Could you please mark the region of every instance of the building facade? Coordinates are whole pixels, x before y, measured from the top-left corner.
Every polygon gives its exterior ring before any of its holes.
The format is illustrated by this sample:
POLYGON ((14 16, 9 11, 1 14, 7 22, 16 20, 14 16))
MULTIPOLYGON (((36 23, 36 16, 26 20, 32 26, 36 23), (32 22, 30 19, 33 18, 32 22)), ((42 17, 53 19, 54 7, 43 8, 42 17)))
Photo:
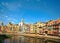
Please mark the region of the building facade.
POLYGON ((56 19, 58 20, 53 20, 48 22, 47 25, 47 29, 50 29, 51 31, 51 33, 49 34, 54 35, 58 35, 60 30, 60 19, 56 19))

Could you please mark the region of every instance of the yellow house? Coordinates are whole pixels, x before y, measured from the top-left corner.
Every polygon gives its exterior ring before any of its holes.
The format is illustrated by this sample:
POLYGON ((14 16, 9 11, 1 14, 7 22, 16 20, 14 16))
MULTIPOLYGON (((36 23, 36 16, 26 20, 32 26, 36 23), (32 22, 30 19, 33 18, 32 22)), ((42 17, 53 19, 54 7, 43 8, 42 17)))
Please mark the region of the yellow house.
POLYGON ((30 33, 36 33, 37 27, 35 24, 31 24, 30 27, 30 33))
POLYGON ((3 33, 4 27, 4 26, 1 26, 1 30, 3 33))
POLYGON ((24 27, 24 33, 30 33, 30 24, 25 24, 24 27))
POLYGON ((18 32, 19 28, 18 30, 19 27, 18 24, 16 24, 8 23, 7 28, 7 32, 11 33, 15 33, 18 32))
POLYGON ((16 24, 14 24, 12 28, 12 31, 16 33, 18 32, 19 28, 20 27, 16 24))
POLYGON ((12 32, 13 29, 12 28, 13 25, 10 21, 7 25, 7 31, 8 33, 12 32))
POLYGON ((38 22, 34 25, 36 25, 36 30, 38 34, 39 32, 39 30, 44 28, 41 27, 45 26, 45 23, 39 22, 38 22))

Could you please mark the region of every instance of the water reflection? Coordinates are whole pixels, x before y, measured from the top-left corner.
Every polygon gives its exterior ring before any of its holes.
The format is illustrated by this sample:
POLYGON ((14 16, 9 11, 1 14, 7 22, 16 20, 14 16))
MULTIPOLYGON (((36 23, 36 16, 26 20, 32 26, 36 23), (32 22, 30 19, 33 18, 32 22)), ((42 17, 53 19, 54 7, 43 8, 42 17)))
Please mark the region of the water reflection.
MULTIPOLYGON (((58 43, 58 42, 54 42, 54 41, 46 41, 43 39, 32 38, 32 37, 14 36, 13 38, 7 39, 4 40, 4 43, 58 43)), ((59 43, 60 43, 60 42, 59 43)))

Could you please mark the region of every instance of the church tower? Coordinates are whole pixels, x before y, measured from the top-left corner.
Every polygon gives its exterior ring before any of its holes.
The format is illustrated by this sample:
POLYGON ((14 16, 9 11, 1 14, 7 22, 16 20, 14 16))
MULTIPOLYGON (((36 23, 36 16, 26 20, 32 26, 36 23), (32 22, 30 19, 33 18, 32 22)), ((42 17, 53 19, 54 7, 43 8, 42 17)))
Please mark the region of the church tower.
POLYGON ((24 19, 21 19, 21 22, 19 24, 19 31, 22 33, 24 33, 24 19))
POLYGON ((19 26, 23 26, 24 24, 24 19, 21 19, 21 23, 20 21, 19 26))
POLYGON ((24 19, 21 19, 20 25, 23 26, 24 24, 24 19))

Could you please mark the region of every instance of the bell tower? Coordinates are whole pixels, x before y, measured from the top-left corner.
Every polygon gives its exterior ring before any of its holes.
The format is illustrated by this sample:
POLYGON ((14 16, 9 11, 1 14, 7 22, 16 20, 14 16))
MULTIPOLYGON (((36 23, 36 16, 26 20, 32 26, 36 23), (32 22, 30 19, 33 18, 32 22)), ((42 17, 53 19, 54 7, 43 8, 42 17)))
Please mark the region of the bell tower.
POLYGON ((24 33, 24 19, 22 18, 20 23, 19 24, 19 30, 22 30, 19 32, 24 33))
POLYGON ((24 24, 24 19, 21 19, 20 26, 23 26, 24 24))

